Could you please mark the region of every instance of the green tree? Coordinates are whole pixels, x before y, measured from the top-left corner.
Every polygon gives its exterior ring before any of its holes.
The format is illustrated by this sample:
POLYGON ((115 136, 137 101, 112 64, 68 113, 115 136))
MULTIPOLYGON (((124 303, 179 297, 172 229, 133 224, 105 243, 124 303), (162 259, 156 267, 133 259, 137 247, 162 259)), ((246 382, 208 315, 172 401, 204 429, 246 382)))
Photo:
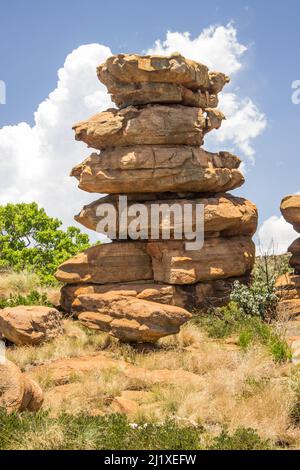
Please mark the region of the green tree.
POLYGON ((69 227, 65 230, 61 229, 62 223, 60 220, 49 217, 46 213, 44 209, 38 207, 37 203, 21 203, 19 204, 8 204, 5 206, 0 206, 0 269, 4 269, 11 268, 17 271, 26 270, 36 272, 41 278, 43 282, 48 283, 54 282, 53 275, 59 265, 67 259, 81 251, 85 250, 89 245, 89 239, 88 235, 81 233, 79 229, 74 227, 69 227))

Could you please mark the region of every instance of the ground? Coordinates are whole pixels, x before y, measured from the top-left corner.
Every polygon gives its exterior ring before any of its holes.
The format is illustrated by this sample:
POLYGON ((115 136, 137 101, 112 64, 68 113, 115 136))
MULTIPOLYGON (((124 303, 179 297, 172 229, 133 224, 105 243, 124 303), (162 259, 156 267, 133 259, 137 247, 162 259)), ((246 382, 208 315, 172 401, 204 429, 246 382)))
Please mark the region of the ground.
MULTIPOLYGON (((65 335, 41 346, 29 347, 17 347, 9 344, 6 356, 40 384, 46 394, 43 409, 36 415, 26 413, 9 416, 2 413, 0 420, 0 448, 24 449, 97 448, 150 448, 185 449, 208 448, 229 449, 300 448, 300 370, 285 340, 289 324, 275 323, 270 326, 257 319, 238 318, 231 305, 221 317, 207 317, 196 311, 193 320, 184 326, 179 335, 160 340, 155 347, 135 347, 123 344, 103 333, 86 329, 76 321, 70 318, 65 320, 65 335)), ((16 287, 11 286, 11 295, 26 295, 27 291, 39 287, 25 275, 23 282, 15 276, 16 287)), ((9 282, 6 278, 6 290, 9 282)), ((55 293, 51 287, 51 296, 55 293)))

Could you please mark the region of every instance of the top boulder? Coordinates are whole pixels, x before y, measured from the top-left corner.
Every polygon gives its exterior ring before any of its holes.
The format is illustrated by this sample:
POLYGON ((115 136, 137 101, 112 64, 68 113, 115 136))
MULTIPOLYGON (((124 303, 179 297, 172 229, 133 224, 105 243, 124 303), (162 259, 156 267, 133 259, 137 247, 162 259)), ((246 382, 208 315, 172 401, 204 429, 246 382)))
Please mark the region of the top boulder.
POLYGON ((300 232, 300 195, 291 195, 286 197, 282 200, 281 207, 281 212, 283 216, 287 222, 293 225, 294 229, 298 232, 300 232))
POLYGON ((121 84, 142 84, 151 82, 154 83, 164 83, 180 85, 194 91, 200 90, 215 95, 221 91, 225 84, 229 82, 229 78, 225 74, 217 72, 209 72, 208 67, 200 63, 185 58, 179 54, 175 53, 168 57, 164 56, 150 55, 134 55, 120 54, 108 58, 106 62, 97 68, 97 73, 99 80, 107 86, 109 92, 113 94, 118 93, 121 84))

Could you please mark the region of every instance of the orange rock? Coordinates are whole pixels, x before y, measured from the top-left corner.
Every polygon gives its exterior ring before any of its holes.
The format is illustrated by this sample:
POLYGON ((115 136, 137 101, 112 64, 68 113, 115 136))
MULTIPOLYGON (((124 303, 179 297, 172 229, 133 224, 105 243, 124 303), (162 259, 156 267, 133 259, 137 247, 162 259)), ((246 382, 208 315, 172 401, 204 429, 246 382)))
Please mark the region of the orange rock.
POLYGON ((240 161, 236 156, 223 152, 216 154, 210 153, 198 147, 180 146, 175 147, 165 146, 142 145, 138 146, 106 149, 99 155, 95 152, 81 164, 76 166, 70 174, 78 179, 80 189, 89 192, 117 194, 169 192, 187 192, 215 193, 230 190, 241 186, 244 182, 244 177, 238 169, 240 161))
POLYGON ((37 345, 50 340, 63 333, 62 317, 59 311, 51 307, 37 306, 20 306, 16 307, 8 307, 0 311, 0 329, 2 336, 17 345, 37 345))

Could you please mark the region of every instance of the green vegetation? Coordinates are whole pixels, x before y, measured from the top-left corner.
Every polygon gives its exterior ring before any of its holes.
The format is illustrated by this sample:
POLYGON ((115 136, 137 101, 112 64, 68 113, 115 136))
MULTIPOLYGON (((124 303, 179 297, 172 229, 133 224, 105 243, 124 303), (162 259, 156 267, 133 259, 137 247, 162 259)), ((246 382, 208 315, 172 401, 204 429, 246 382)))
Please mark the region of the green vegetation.
POLYGON ((0 298, 0 309, 8 307, 15 307, 21 305, 32 305, 47 306, 51 307, 53 305, 48 301, 46 293, 40 293, 34 290, 29 293, 30 294, 24 295, 11 295, 7 298, 0 298))
POLYGON ((72 415, 64 413, 56 417, 51 417, 48 412, 14 414, 10 414, 0 411, 0 450, 34 449, 51 450, 140 450, 196 450, 200 449, 241 450, 261 450, 270 448, 269 442, 261 439, 254 429, 240 428, 231 435, 225 429, 207 445, 204 444, 204 430, 202 426, 187 425, 181 426, 173 420, 168 420, 161 424, 147 423, 131 424, 124 415, 114 414, 106 416, 91 416, 86 414, 72 415))
POLYGON ((222 433, 214 439, 213 443, 210 447, 210 450, 266 450, 270 449, 270 444, 268 440, 262 440, 255 430, 248 428, 238 428, 231 436, 227 430, 222 431, 222 433))
POLYGON ((65 230, 61 230, 62 222, 57 219, 49 217, 41 207, 40 209, 36 203, 22 204, 8 204, 5 206, 0 206, 0 269, 4 270, 11 269, 17 272, 26 270, 35 273, 40 277, 42 282, 49 284, 55 282, 53 275, 59 265, 67 259, 89 247, 89 238, 87 234, 82 234, 78 228, 73 227, 69 227, 65 230))

